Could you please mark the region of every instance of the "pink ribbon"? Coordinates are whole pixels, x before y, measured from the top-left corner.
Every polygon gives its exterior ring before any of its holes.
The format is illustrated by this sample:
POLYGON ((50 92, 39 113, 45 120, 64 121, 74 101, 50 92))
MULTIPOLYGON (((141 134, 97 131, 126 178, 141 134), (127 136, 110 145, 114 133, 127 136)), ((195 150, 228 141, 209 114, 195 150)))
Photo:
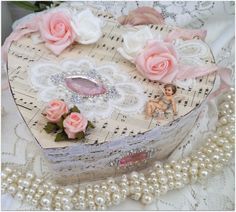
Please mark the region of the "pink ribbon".
POLYGON ((167 36, 166 36, 164 40, 167 42, 172 42, 172 41, 177 39, 190 40, 196 38, 196 37, 204 41, 206 37, 207 33, 207 31, 206 30, 198 29, 183 29, 175 27, 167 36))
POLYGON ((213 64, 208 64, 200 66, 191 66, 183 64, 179 64, 178 68, 179 70, 176 76, 176 79, 180 80, 189 79, 200 77, 214 72, 218 69, 217 65, 213 64))
POLYGON ((231 72, 232 72, 231 69, 225 68, 218 68, 217 73, 219 75, 220 79, 220 86, 217 90, 212 92, 209 96, 209 97, 207 98, 212 99, 219 95, 223 92, 227 91, 232 85, 231 72))
POLYGON ((8 49, 9 49, 12 42, 15 41, 19 40, 20 38, 29 33, 35 32, 39 30, 37 22, 38 20, 38 16, 34 16, 30 21, 17 25, 13 32, 7 37, 2 47, 2 61, 5 63, 7 63, 7 59, 8 49))

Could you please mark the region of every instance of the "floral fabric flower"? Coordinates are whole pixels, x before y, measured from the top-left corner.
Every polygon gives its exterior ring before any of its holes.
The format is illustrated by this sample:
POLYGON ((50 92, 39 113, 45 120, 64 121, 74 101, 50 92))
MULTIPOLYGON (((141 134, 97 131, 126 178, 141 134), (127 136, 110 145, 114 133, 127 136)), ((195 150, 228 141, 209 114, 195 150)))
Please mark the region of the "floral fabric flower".
POLYGON ((165 83, 171 82, 175 77, 178 72, 177 60, 177 56, 172 44, 154 40, 148 42, 144 50, 137 57, 135 61, 137 69, 142 75, 151 80, 160 80, 165 83))
POLYGON ((123 44, 123 48, 119 48, 117 49, 118 51, 123 57, 132 62, 134 62, 134 58, 138 55, 137 54, 141 52, 145 46, 148 40, 150 40, 154 38, 153 34, 152 33, 148 27, 144 27, 138 31, 134 31, 125 33, 123 36, 124 43, 123 44))
POLYGON ((151 80, 157 80, 161 81, 165 83, 171 82, 175 77, 178 72, 178 65, 177 56, 172 44, 171 43, 167 43, 156 40, 153 40, 148 42, 143 51, 136 57, 135 62, 137 69, 142 75, 151 80))
POLYGON ((94 16, 92 12, 88 9, 85 10, 77 14, 73 15, 71 24, 73 29, 76 34, 76 41, 82 44, 89 44, 94 43, 100 38, 102 34, 101 27, 103 23, 102 22, 98 17, 94 16))
POLYGON ((42 38, 46 43, 46 47, 48 47, 54 54, 58 55, 67 47, 73 43, 75 38, 75 34, 70 24, 71 20, 69 13, 67 10, 58 10, 60 11, 55 11, 49 12, 43 15, 41 15, 41 20, 39 24, 40 33, 42 38))
POLYGON ((66 104, 65 103, 65 102, 58 100, 54 100, 50 101, 44 111, 44 115, 45 114, 47 119, 52 123, 57 123, 61 118, 64 114, 68 113, 68 108, 66 104))
POLYGON ((81 114, 76 112, 73 112, 65 118, 63 122, 64 129, 69 139, 75 139, 78 132, 85 132, 86 128, 88 124, 88 120, 81 114))

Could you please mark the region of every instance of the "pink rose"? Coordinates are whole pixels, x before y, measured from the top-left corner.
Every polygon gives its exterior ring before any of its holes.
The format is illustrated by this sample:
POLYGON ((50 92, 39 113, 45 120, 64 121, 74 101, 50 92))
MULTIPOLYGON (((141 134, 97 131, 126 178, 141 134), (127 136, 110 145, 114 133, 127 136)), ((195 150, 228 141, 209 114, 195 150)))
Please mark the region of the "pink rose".
POLYGON ((54 54, 58 55, 67 47, 73 42, 75 38, 75 34, 71 26, 71 19, 67 11, 56 11, 54 12, 50 12, 45 14, 41 16, 41 20, 39 24, 39 27, 42 39, 46 42, 46 47, 48 47, 54 54))
POLYGON ((44 113, 46 114, 46 118, 51 122, 53 123, 57 123, 64 114, 68 113, 68 108, 66 104, 65 103, 65 102, 58 100, 54 100, 50 101, 45 109, 44 113))
POLYGON ((154 40, 148 42, 143 51, 137 56, 135 60, 136 66, 139 72, 145 77, 151 80, 157 80, 162 82, 167 83, 171 82, 175 77, 178 71, 177 66, 177 56, 172 44, 154 40))
POLYGON ((63 125, 65 129, 65 131, 68 136, 68 138, 75 139, 78 132, 85 132, 88 122, 86 118, 81 114, 80 113, 72 112, 71 114, 67 116, 63 122, 63 125))

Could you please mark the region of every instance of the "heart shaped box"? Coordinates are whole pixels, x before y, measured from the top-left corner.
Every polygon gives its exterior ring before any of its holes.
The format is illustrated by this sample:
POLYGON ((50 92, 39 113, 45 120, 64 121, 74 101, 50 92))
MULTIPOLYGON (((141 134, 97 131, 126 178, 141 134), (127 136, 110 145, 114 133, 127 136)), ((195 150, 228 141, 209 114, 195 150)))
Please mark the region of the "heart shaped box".
MULTIPOLYGON (((142 87, 143 93, 140 98, 144 97, 143 102, 149 98, 156 98, 160 93, 161 83, 152 82, 142 77, 136 70, 135 66, 122 58, 116 49, 122 45, 122 34, 129 30, 136 30, 140 27, 128 27, 122 26, 111 16, 97 12, 97 16, 102 16, 106 23, 103 29, 103 36, 97 43, 90 45, 83 45, 75 44, 68 48, 58 57, 54 55, 42 44, 34 45, 31 40, 30 36, 26 36, 18 41, 12 43, 8 55, 8 73, 11 90, 17 106, 22 116, 45 156, 56 181, 62 184, 69 184, 73 182, 95 180, 118 175, 134 170, 146 168, 155 161, 166 159, 190 133, 193 128, 205 121, 201 116, 207 98, 214 86, 216 75, 212 74, 196 79, 196 84, 192 89, 186 90, 178 88, 176 94, 179 99, 177 103, 178 115, 174 120, 171 114, 158 125, 156 119, 144 119, 144 105, 135 113, 125 112, 125 106, 132 107, 132 100, 127 98, 122 103, 123 112, 113 107, 113 111, 105 118, 96 118, 96 114, 106 109, 96 108, 96 104, 92 107, 95 129, 90 131, 85 142, 54 142, 55 136, 47 134, 43 129, 46 120, 42 113, 45 103, 40 100, 43 92, 47 99, 57 96, 52 92, 45 92, 32 84, 32 70, 35 69, 35 64, 44 64, 36 74, 36 80, 41 86, 50 83, 47 73, 58 68, 67 73, 68 69, 63 70, 63 65, 69 61, 76 66, 77 62, 85 59, 93 64, 95 70, 99 67, 104 67, 108 64, 119 72, 122 80, 122 75, 129 76, 126 84, 132 83, 142 87)), ((188 41, 183 41, 179 48, 182 57, 189 63, 195 63, 200 61, 204 63, 215 63, 209 48, 203 41, 196 39, 188 41)), ((171 26, 148 25, 154 33, 159 33, 164 36, 172 30, 171 26)), ((122 93, 128 94, 129 88, 122 93)), ((59 86, 62 91, 67 89, 59 86)), ((119 89, 126 87, 119 85, 119 89)), ((119 84, 118 79, 114 86, 119 84)))

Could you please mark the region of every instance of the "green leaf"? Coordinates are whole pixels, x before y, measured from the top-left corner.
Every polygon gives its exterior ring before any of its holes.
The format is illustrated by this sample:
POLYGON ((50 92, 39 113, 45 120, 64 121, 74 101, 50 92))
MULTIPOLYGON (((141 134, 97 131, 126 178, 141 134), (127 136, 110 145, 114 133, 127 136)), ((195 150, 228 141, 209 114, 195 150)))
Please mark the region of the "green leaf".
POLYGON ((95 128, 95 126, 91 123, 93 122, 89 121, 88 122, 86 129, 91 128, 95 128))
POLYGON ((67 134, 63 131, 59 133, 57 133, 55 140, 55 142, 68 140, 68 138, 67 134))
POLYGON ((63 118, 60 118, 59 122, 57 122, 57 126, 61 129, 63 129, 63 118))
POLYGON ((75 106, 69 110, 71 111, 69 112, 75 112, 80 113, 80 110, 75 106))
POLYGON ((38 7, 28 1, 11 1, 11 3, 16 5, 17 6, 27 10, 35 11, 39 9, 38 7))
POLYGON ((48 122, 46 126, 45 125, 44 129, 47 133, 51 133, 56 131, 60 128, 57 126, 58 125, 50 122, 48 122))
POLYGON ((79 140, 83 139, 84 137, 85 139, 85 133, 83 132, 79 132, 76 134, 76 138, 79 140))

